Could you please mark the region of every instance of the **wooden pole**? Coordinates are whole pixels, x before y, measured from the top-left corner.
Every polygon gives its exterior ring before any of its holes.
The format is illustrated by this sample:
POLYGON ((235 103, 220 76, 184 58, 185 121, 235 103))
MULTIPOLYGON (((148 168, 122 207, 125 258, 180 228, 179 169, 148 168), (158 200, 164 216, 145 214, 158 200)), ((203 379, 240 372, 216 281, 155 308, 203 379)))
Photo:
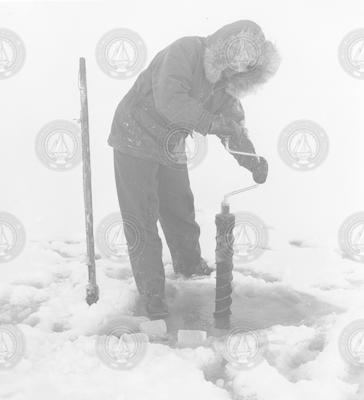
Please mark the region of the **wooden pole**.
POLYGON ((85 58, 81 57, 79 61, 79 83, 81 106, 81 115, 80 119, 81 123, 82 148, 83 174, 83 188, 84 196, 85 218, 86 232, 87 254, 88 277, 89 281, 86 290, 86 302, 90 305, 96 303, 99 298, 99 290, 96 281, 95 256, 94 244, 93 225, 92 189, 91 182, 90 146, 89 137, 89 125, 88 104, 87 91, 86 68, 85 58))

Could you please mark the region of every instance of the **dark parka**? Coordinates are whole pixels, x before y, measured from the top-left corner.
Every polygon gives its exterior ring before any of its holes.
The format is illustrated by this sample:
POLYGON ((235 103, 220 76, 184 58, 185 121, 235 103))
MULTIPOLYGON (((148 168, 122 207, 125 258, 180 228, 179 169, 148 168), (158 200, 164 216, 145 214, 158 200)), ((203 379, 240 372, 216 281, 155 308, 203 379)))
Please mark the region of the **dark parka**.
MULTIPOLYGON (((202 37, 184 37, 174 42, 156 55, 150 64, 139 76, 130 90, 119 103, 115 112, 109 137, 108 144, 122 152, 139 157, 155 160, 167 166, 168 162, 165 151, 165 146, 172 132, 176 132, 176 128, 182 128, 181 136, 186 137, 189 132, 196 131, 203 135, 207 134, 214 116, 220 113, 238 122, 244 121, 244 112, 239 100, 225 90, 227 85, 221 78, 215 82, 208 78, 207 67, 205 56, 206 48, 225 40, 233 35, 238 34, 242 28, 244 21, 239 21, 222 28, 214 34, 206 38, 202 37)), ((252 143, 247 139, 245 151, 255 152, 252 143)))

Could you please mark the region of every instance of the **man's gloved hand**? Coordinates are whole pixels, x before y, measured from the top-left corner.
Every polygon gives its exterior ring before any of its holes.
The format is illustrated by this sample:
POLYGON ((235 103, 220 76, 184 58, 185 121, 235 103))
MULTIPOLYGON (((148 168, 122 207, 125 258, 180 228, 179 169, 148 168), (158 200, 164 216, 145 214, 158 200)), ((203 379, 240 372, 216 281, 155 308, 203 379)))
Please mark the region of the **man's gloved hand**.
POLYGON ((208 134, 212 134, 217 136, 221 139, 226 138, 232 139, 239 135, 241 127, 238 123, 233 120, 225 118, 224 116, 220 114, 215 117, 210 127, 208 134))
POLYGON ((255 160, 257 160, 252 170, 252 172, 253 178, 256 183, 261 184, 265 183, 268 173, 268 165, 267 160, 263 157, 258 157, 260 158, 255 160))

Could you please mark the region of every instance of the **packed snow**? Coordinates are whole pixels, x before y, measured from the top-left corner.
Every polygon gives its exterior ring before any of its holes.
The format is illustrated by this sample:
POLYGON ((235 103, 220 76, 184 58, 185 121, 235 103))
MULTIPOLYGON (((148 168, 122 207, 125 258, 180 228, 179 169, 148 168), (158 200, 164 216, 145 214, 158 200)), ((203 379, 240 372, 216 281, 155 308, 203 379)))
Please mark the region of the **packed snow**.
MULTIPOLYGON (((208 344, 194 348, 180 348, 161 343, 149 343, 144 357, 136 366, 126 370, 115 370, 104 364, 97 354, 96 340, 108 323, 124 316, 131 315, 137 296, 129 265, 116 263, 99 256, 97 263, 97 275, 101 293, 99 302, 89 307, 84 300, 87 271, 84 261, 84 243, 49 242, 32 242, 11 265, 4 264, 0 294, 0 320, 2 324, 16 324, 23 334, 26 346, 24 355, 16 367, 0 370, 0 399, 64 398, 75 399, 168 399, 172 394, 175 398, 246 399, 269 400, 273 398, 294 400, 329 397, 336 400, 360 399, 363 394, 363 371, 347 364, 339 353, 338 344, 339 336, 347 324, 360 318, 363 301, 364 272, 358 264, 340 257, 335 249, 291 246, 288 242, 280 242, 281 252, 272 246, 271 253, 249 264, 237 265, 234 274, 234 303, 232 308, 236 317, 241 316, 254 329, 263 329, 268 340, 262 361, 251 368, 240 370, 224 360, 221 338, 210 336, 208 344), (318 254, 330 261, 330 280, 318 254)), ((194 309, 196 324, 213 319, 209 313, 214 301, 214 277, 190 282, 175 277, 166 255, 167 295, 176 299, 170 303, 176 314, 182 315, 190 304, 194 309)))

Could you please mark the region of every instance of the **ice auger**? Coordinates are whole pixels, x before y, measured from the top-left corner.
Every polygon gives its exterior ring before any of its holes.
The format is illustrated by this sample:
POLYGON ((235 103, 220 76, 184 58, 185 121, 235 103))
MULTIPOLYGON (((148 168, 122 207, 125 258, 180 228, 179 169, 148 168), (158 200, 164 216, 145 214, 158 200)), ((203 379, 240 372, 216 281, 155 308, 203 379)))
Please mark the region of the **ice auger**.
MULTIPOLYGON (((216 248, 215 252, 216 268, 216 281, 215 304, 215 310, 214 315, 216 328, 223 329, 230 327, 230 319, 231 311, 230 307, 232 303, 233 258, 234 250, 233 251, 234 239, 233 232, 235 224, 235 218, 234 214, 230 213, 230 209, 229 198, 234 195, 248 191, 257 188, 260 184, 256 184, 230 192, 225 195, 221 204, 221 212, 215 216, 216 232, 216 248)), ((229 146, 229 138, 223 138, 222 142, 229 153, 243 155, 249 157, 256 157, 259 159, 260 156, 253 153, 249 153, 232 150, 229 146)))

